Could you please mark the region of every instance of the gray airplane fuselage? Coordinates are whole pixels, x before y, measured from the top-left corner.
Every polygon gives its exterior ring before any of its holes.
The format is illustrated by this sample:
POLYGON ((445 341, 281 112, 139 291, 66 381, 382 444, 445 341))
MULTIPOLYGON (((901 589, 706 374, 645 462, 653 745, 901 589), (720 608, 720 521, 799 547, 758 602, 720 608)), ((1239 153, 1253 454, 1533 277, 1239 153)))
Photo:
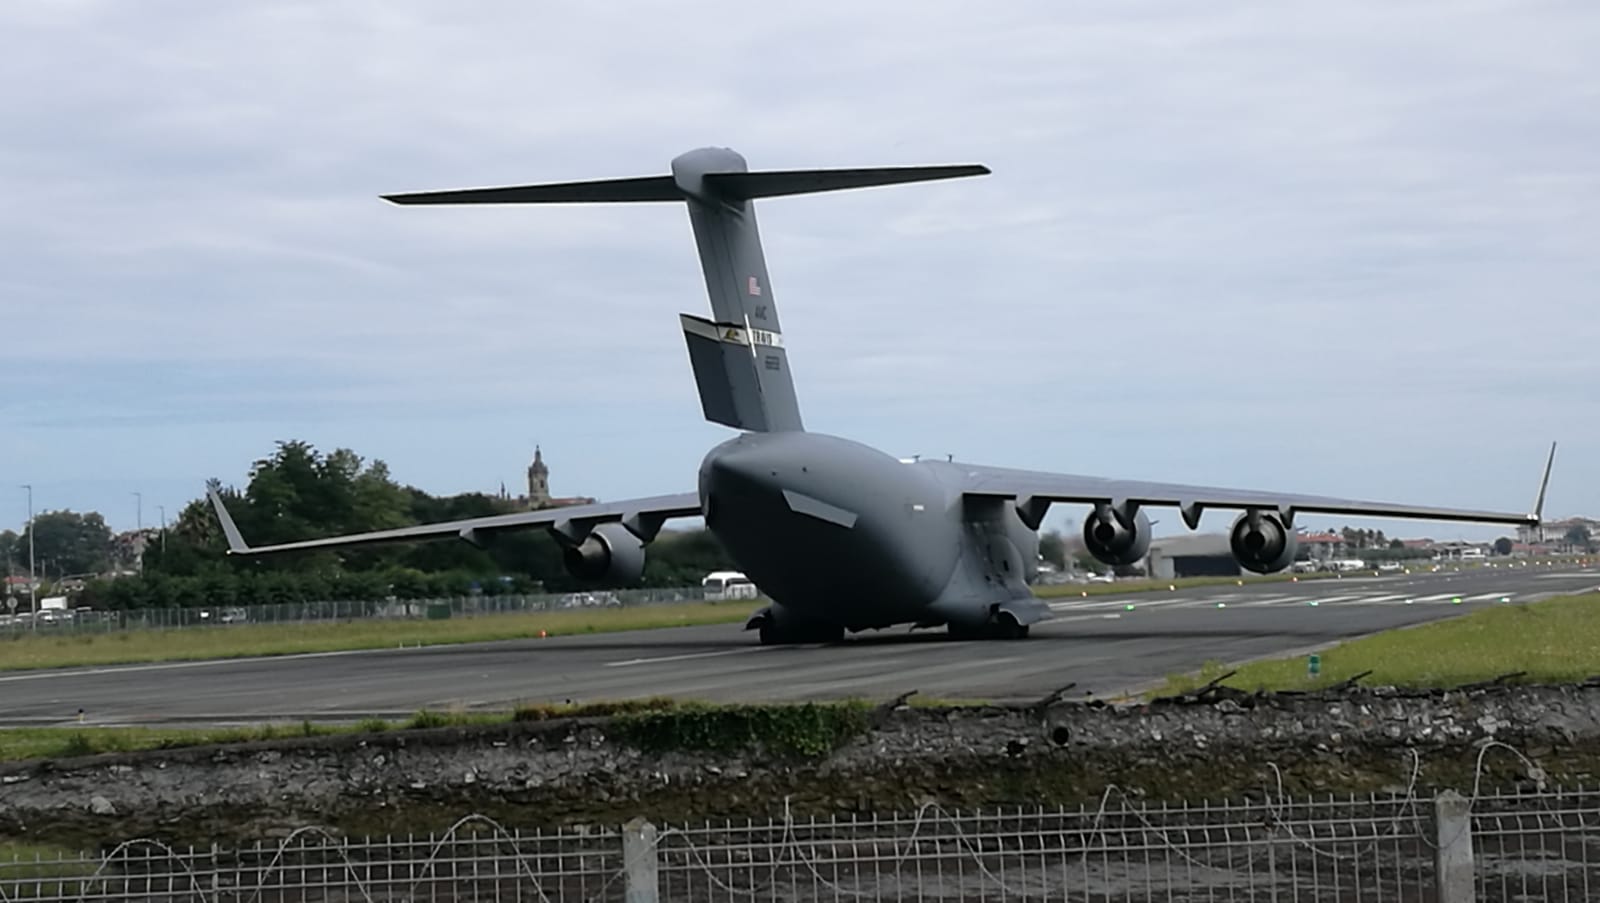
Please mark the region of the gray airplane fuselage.
POLYGON ((699 470, 699 492, 708 528, 716 535, 743 572, 776 604, 797 615, 858 630, 905 624, 981 623, 992 614, 992 606, 1032 595, 1028 587, 1037 570, 1038 535, 1021 521, 1011 504, 984 505, 962 500, 961 464, 939 461, 904 462, 858 442, 815 432, 744 433, 711 449, 699 470))

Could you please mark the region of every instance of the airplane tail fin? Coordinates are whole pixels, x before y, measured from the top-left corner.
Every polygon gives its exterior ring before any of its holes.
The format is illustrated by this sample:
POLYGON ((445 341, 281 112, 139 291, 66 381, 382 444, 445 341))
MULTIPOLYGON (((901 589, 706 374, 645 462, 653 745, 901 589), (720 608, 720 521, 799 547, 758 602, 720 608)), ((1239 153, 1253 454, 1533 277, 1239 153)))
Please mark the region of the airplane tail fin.
POLYGON ((1545 502, 1546 493, 1552 470, 1557 444, 1554 440, 1551 445, 1538 492, 1531 514, 1531 521, 1534 526, 1542 526, 1543 520, 1543 509, 1545 502))
POLYGON ((768 171, 749 171, 743 156, 726 148, 703 148, 684 153, 671 162, 671 175, 520 186, 383 195, 385 200, 404 205, 448 204, 682 202, 687 205, 712 310, 711 319, 684 314, 680 319, 706 419, 737 429, 758 432, 802 431, 802 421, 752 202, 756 199, 988 174, 983 165, 918 166, 768 171))

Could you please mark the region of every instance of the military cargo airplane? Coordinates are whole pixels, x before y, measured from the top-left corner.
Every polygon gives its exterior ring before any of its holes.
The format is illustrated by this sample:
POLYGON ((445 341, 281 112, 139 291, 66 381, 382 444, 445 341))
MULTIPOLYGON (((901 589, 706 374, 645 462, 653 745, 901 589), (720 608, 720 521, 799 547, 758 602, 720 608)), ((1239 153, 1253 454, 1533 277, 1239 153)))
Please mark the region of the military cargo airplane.
POLYGON ((1230 528, 1231 552, 1243 568, 1260 573, 1280 572, 1297 557, 1295 517, 1306 513, 1537 526, 1556 448, 1552 445, 1532 513, 1520 514, 1424 507, 1272 492, 1154 483, 1002 468, 948 460, 904 460, 852 440, 805 430, 756 221, 755 199, 989 174, 983 165, 751 171, 740 153, 709 146, 673 158, 668 174, 631 178, 384 195, 400 205, 673 202, 686 204, 713 316, 679 315, 704 417, 739 432, 708 451, 698 468, 697 491, 445 522, 257 547, 246 545, 211 480, 207 488, 233 554, 254 555, 455 537, 481 546, 503 531, 544 527, 563 547, 563 564, 574 577, 618 586, 639 579, 648 546, 669 519, 701 517, 737 565, 771 601, 746 622, 764 644, 834 642, 851 632, 905 625, 944 629, 957 638, 1020 638, 1052 612, 1034 594, 1041 520, 1053 504, 1089 505, 1082 531, 1088 552, 1107 565, 1130 565, 1145 556, 1152 538, 1147 508, 1176 508, 1191 531, 1210 508, 1240 512, 1230 528))

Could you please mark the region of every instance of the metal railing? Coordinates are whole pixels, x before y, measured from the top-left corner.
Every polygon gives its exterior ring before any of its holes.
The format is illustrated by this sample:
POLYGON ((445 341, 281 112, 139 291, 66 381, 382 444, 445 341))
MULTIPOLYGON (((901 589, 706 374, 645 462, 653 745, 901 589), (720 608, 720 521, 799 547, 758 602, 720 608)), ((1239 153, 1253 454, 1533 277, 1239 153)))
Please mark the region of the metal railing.
POLYGON ((421 619, 529 612, 536 612, 708 601, 706 589, 694 586, 559 593, 482 595, 400 600, 335 600, 242 606, 222 604, 186 607, 58 612, 42 611, 36 618, 23 611, 11 616, 0 608, 0 637, 8 632, 111 633, 128 630, 171 629, 248 624, 280 624, 372 619, 421 619))
POLYGON ((640 819, 621 825, 543 833, 508 830, 485 816, 467 816, 443 834, 423 837, 340 838, 318 828, 299 829, 280 842, 177 850, 149 840, 130 840, 93 855, 34 854, 0 861, 0 901, 135 899, 171 901, 494 900, 506 901, 811 900, 1025 900, 1434 901, 1593 900, 1600 891, 1600 865, 1588 850, 1600 841, 1600 791, 1578 788, 1463 797, 1449 790, 1430 800, 1415 795, 1330 797, 1185 805, 1147 805, 1106 794, 1098 806, 950 811, 931 804, 907 813, 819 818, 783 817, 659 827, 640 819))
POLYGON ((1476 800, 1471 817, 1470 841, 1477 900, 1588 901, 1600 899, 1600 793, 1560 789, 1484 796, 1476 800))

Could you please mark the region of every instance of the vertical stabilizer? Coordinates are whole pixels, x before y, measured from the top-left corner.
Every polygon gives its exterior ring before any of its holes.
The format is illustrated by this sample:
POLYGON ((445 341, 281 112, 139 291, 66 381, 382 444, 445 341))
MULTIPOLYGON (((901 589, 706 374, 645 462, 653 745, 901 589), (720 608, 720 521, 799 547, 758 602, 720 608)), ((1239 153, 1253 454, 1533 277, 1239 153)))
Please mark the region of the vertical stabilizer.
POLYGON ((753 201, 717 188, 713 174, 748 173, 744 157, 728 149, 705 148, 684 153, 672 161, 673 177, 685 197, 712 311, 711 322, 686 317, 682 323, 706 419, 742 430, 766 432, 803 430, 797 397, 760 238, 753 201))
POLYGON ((753 200, 758 198, 833 191, 986 174, 990 170, 980 165, 921 166, 767 171, 750 172, 743 157, 732 149, 707 147, 689 151, 672 160, 670 175, 605 180, 385 195, 385 199, 398 204, 587 203, 680 201, 686 203, 712 310, 712 319, 683 315, 682 323, 705 417, 736 429, 759 432, 798 431, 803 429, 795 388, 757 226, 753 200))

